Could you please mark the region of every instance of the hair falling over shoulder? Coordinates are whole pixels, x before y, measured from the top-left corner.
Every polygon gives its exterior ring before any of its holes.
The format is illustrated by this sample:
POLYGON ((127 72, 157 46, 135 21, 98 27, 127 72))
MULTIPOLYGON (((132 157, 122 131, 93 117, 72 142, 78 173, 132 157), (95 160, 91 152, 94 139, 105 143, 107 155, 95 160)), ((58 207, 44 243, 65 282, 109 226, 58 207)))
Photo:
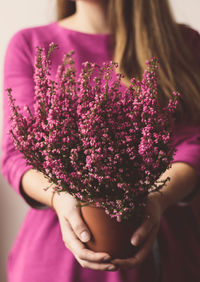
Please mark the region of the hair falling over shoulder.
MULTIPOLYGON (((181 93, 181 99, 177 115, 177 122, 192 122, 200 125, 200 56, 196 59, 195 54, 197 51, 195 44, 200 44, 200 37, 187 26, 176 23, 172 12, 168 0, 125 0, 109 0, 107 8, 110 26, 114 37, 113 60, 119 63, 119 71, 126 75, 123 82, 128 86, 130 82, 130 78, 135 77, 140 78, 145 68, 145 62, 152 57, 157 57, 159 61, 159 75, 160 103, 165 106, 173 91, 177 91, 181 93), (190 40, 192 31, 194 40, 190 40)), ((76 12, 75 2, 68 0, 57 0, 58 16, 58 20, 69 16, 76 12)))

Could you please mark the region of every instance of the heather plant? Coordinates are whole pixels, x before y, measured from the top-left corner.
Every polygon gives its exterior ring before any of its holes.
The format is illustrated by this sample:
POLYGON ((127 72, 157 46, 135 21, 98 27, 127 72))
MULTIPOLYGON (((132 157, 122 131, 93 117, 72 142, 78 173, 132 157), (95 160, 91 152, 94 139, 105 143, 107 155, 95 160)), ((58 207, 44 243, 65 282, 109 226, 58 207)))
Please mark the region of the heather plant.
POLYGON ((108 214, 119 221, 141 211, 145 205, 147 197, 150 192, 159 191, 169 179, 161 181, 158 180, 162 173, 169 167, 173 157, 173 133, 174 115, 177 105, 179 94, 174 92, 173 97, 165 108, 160 107, 158 98, 159 94, 157 74, 158 62, 154 57, 148 63, 141 82, 133 78, 129 87, 124 90, 121 86, 122 74, 116 74, 117 63, 112 62, 106 62, 101 66, 91 62, 83 63, 80 74, 76 73, 72 50, 64 56, 62 64, 58 67, 55 80, 50 79, 51 75, 51 63, 50 56, 58 46, 52 43, 49 47, 47 54, 44 48, 37 47, 34 79, 35 83, 35 101, 33 114, 27 106, 25 113, 16 104, 10 88, 8 90, 12 114, 12 134, 16 148, 24 155, 28 165, 41 172, 49 179, 50 183, 54 183, 56 191, 67 192, 74 196, 82 204, 94 204, 99 207, 103 207, 108 214), (112 79, 114 72, 116 79, 112 79))

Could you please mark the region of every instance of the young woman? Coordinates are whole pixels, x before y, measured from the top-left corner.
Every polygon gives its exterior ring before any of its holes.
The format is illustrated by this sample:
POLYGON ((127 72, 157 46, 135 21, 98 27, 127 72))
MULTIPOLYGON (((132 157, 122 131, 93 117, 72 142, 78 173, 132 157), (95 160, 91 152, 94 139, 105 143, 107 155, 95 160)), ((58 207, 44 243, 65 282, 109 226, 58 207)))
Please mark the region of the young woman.
POLYGON ((173 19, 167 0, 87 0, 73 1, 63 0, 58 2, 58 21, 42 26, 24 29, 15 34, 9 44, 5 59, 4 89, 11 87, 17 103, 20 107, 26 104, 33 110, 34 92, 33 72, 34 70, 35 46, 46 46, 53 41, 59 45, 59 49, 54 53, 52 69, 54 74, 65 53, 74 48, 76 68, 79 72, 83 61, 94 61, 99 64, 112 59, 119 62, 119 71, 125 73, 124 86, 129 84, 130 78, 134 76, 140 78, 145 66, 145 61, 153 56, 159 57, 159 74, 160 104, 166 104, 173 90, 178 90, 182 94, 181 102, 177 114, 177 126, 175 134, 174 145, 177 150, 171 167, 162 177, 170 176, 171 180, 162 190, 162 195, 155 193, 149 196, 146 212, 149 216, 132 236, 131 243, 139 248, 137 254, 128 260, 112 259, 109 254, 93 252, 85 247, 84 243, 90 240, 91 234, 82 219, 75 199, 65 192, 60 195, 42 189, 49 185, 45 177, 26 165, 22 155, 15 150, 11 139, 7 133, 10 127, 7 93, 4 93, 4 124, 2 144, 2 172, 12 187, 29 203, 31 207, 9 255, 8 264, 8 282, 40 282, 103 281, 111 282, 124 281, 144 282, 151 281, 173 282, 200 281, 200 228, 198 216, 198 193, 200 166, 200 80, 200 38, 198 33, 187 26, 177 24, 173 19), (159 266, 152 250, 155 241, 159 247, 159 266))

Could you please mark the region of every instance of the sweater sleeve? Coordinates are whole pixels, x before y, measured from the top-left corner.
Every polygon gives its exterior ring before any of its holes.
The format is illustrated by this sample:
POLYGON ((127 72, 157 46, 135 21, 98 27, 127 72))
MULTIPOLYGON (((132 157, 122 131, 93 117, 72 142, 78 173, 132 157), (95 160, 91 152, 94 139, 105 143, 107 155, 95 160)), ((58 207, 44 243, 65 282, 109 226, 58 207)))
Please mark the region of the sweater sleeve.
MULTIPOLYGON (((173 162, 184 162, 192 166, 197 172, 200 176, 200 125, 196 126, 188 123, 188 124, 179 125, 176 127, 175 134, 174 146, 176 147, 176 151, 173 162)), ((200 69, 200 36, 199 32, 186 25, 180 25, 181 31, 184 39, 190 51, 194 55, 194 59, 198 62, 200 69)))
POLYGON ((43 206, 42 204, 34 200, 24 193, 21 187, 21 179, 24 173, 33 167, 27 165, 22 153, 16 150, 9 132, 11 124, 10 117, 10 111, 8 97, 7 88, 12 88, 12 93, 16 101, 16 104, 22 109, 24 105, 28 105, 33 110, 34 89, 33 72, 33 66, 30 48, 25 36, 25 30, 20 30, 11 39, 8 45, 5 57, 4 64, 3 93, 3 125, 2 140, 1 144, 2 148, 1 165, 1 170, 3 175, 14 190, 23 197, 28 204, 35 208, 39 208, 43 206))
POLYGON ((176 128, 176 132, 174 141, 174 145, 176 149, 176 152, 174 156, 173 162, 183 162, 188 164, 194 168, 199 175, 200 177, 200 126, 184 125, 186 126, 180 126, 176 128))

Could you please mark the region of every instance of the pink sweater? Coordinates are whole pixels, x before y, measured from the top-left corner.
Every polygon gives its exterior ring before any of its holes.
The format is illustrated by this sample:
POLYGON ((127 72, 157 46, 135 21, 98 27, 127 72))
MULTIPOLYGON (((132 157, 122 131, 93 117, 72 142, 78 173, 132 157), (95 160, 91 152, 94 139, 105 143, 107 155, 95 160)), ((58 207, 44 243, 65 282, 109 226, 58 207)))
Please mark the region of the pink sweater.
MULTIPOLYGON (((2 143, 2 173, 12 187, 32 206, 29 211, 19 232, 8 258, 8 282, 33 282, 37 281, 46 282, 96 281, 107 282, 129 281, 140 282, 155 281, 156 274, 155 265, 152 252, 142 265, 125 272, 103 272, 84 269, 77 263, 72 253, 66 249, 62 240, 58 221, 55 212, 49 208, 43 209, 34 209, 43 206, 22 193, 20 189, 20 179, 28 168, 22 155, 16 151, 8 133, 10 126, 7 94, 4 90, 4 100, 3 109, 4 113, 2 143)), ((5 59, 4 80, 4 89, 12 87, 18 106, 28 105, 33 108, 34 90, 33 74, 34 68, 35 46, 42 46, 47 47, 49 43, 53 41, 59 45, 59 49, 54 53, 52 69, 54 75, 57 67, 61 62, 64 53, 74 48, 75 54, 76 70, 80 71, 81 63, 88 60, 99 64, 112 59, 112 37, 107 34, 88 34, 63 28, 54 22, 47 25, 24 29, 16 33, 9 42, 5 59)), ((184 207, 175 206, 169 209, 163 217, 158 238, 161 259, 162 277, 163 282, 177 282, 200 281, 200 271, 197 266, 200 266, 200 235, 198 222, 195 217, 199 210, 193 209, 192 204, 184 207), (188 247, 188 240, 191 245, 188 247)), ((177 129, 175 143, 177 151, 173 162, 181 161, 189 164, 200 173, 200 128, 192 126, 177 129)), ((200 46, 200 36, 194 31, 189 29, 186 33, 190 36, 185 40, 190 40, 197 51, 200 46)), ((200 62, 200 51, 198 54, 200 62)))

